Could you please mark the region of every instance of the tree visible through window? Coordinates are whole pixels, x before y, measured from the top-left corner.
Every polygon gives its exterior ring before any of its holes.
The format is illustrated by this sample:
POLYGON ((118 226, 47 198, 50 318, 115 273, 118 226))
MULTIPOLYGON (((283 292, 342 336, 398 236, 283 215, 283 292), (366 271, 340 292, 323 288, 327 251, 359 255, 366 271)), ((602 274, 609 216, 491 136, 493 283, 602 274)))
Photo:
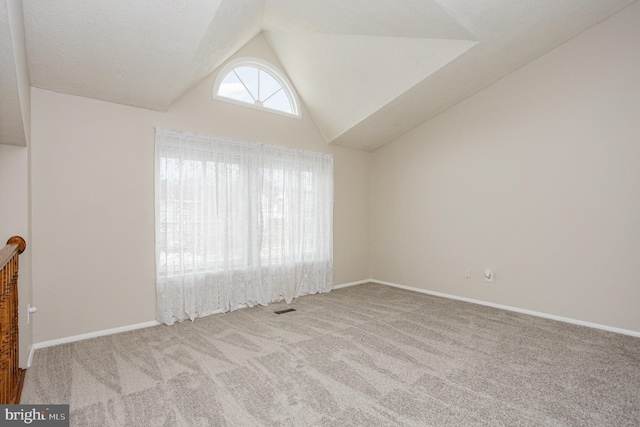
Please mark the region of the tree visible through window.
POLYGON ((219 74, 214 87, 214 97, 221 99, 246 104, 261 109, 270 110, 298 117, 300 116, 297 98, 292 87, 284 75, 270 65, 263 61, 247 58, 230 62, 219 74))

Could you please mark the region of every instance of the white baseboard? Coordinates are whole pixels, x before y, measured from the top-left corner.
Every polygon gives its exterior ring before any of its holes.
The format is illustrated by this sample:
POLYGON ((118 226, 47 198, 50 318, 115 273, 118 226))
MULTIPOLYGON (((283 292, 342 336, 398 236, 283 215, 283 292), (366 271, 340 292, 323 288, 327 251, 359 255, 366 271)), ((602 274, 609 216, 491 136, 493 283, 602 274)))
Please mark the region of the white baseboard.
POLYGON ((29 354, 26 367, 27 369, 31 367, 33 362, 33 359, 35 351, 35 345, 32 344, 30 348, 29 354))
POLYGON ((501 309, 535 316, 554 320, 588 327, 617 333, 636 337, 640 337, 640 332, 589 322, 550 314, 499 304, 438 292, 413 287, 374 279, 371 279, 370 282, 403 289, 431 295, 483 305, 501 309))
POLYGON ((74 342, 88 339, 103 336, 140 329, 160 325, 161 323, 154 321, 135 324, 87 333, 63 338, 46 341, 33 344, 28 361, 28 367, 31 366, 33 359, 33 354, 35 350, 62 344, 74 342))
MULTIPOLYGON (((375 279, 368 279, 359 281, 346 283, 334 286, 332 289, 339 289, 367 283, 374 283, 440 297, 468 302, 535 316, 559 321, 627 335, 636 337, 640 337, 640 332, 564 317, 535 311, 458 296, 394 283, 375 279)), ((139 329, 160 325, 156 320, 147 322, 109 329, 42 342, 34 343, 31 347, 27 363, 27 369, 32 366, 35 350, 62 344, 139 329)))
MULTIPOLYGON (((146 322, 103 330, 67 337, 35 343, 31 347, 27 363, 27 369, 32 366, 35 350, 48 347, 99 337, 150 327, 161 325, 161 323, 157 321, 146 322)), ((345 287, 368 282, 368 280, 357 282, 355 282, 339 285, 339 287, 345 287)), ((224 311, 220 309, 212 312, 211 315, 224 313, 224 311)), ((245 304, 238 304, 238 310, 249 307, 245 304)))
POLYGON ((332 289, 339 289, 348 287, 362 284, 369 283, 373 280, 370 279, 368 279, 364 280, 346 283, 338 285, 334 285, 332 289))

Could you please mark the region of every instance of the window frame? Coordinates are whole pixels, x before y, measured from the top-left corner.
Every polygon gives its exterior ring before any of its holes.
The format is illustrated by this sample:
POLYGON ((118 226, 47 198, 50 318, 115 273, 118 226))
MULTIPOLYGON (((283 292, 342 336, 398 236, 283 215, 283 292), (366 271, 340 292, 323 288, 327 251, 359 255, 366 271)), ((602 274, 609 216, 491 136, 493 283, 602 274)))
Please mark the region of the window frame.
POLYGON ((227 63, 218 73, 213 88, 212 95, 213 99, 252 108, 263 111, 300 119, 302 117, 300 103, 297 94, 288 78, 282 72, 272 65, 262 59, 250 57, 241 57, 233 60, 227 63), (228 74, 240 67, 249 67, 257 69, 267 73, 277 81, 281 86, 291 105, 293 113, 282 111, 259 105, 254 104, 219 95, 220 86, 228 74))

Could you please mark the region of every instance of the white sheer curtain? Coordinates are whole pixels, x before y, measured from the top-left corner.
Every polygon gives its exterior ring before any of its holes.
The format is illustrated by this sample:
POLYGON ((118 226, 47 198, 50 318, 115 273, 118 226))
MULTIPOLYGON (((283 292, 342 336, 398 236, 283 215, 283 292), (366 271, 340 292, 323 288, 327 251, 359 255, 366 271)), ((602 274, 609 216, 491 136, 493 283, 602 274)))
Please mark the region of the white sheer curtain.
POLYGON ((267 145, 241 142, 221 138, 156 128, 156 233, 157 319, 166 324, 235 309, 240 305, 266 304, 283 299, 288 302, 300 295, 331 291, 333 284, 333 160, 331 155, 267 145))

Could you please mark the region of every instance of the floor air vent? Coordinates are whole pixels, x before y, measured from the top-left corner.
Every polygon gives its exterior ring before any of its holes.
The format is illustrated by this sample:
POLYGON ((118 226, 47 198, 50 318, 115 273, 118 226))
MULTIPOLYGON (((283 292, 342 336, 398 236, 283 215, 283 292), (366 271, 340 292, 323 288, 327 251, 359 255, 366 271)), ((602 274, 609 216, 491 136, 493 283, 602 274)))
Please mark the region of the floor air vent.
POLYGON ((282 314, 291 312, 296 311, 295 309, 291 308, 287 309, 281 310, 278 311, 275 311, 275 314, 282 314))

